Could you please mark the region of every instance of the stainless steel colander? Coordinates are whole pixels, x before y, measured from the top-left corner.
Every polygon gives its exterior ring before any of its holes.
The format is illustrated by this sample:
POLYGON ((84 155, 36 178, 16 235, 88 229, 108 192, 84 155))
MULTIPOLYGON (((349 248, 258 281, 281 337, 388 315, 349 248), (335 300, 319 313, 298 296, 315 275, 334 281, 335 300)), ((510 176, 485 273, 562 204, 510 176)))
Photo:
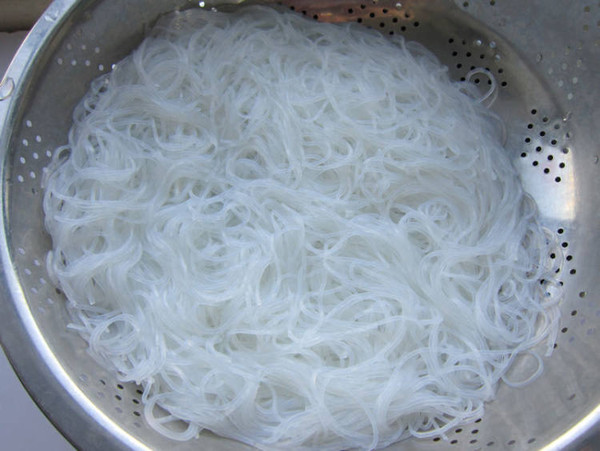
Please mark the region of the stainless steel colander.
MULTIPOLYGON (((458 80, 475 67, 487 67, 497 79, 500 91, 494 108, 507 124, 508 148, 525 186, 537 201, 545 224, 558 234, 567 259, 560 273, 566 296, 562 306, 561 329, 554 355, 545 361, 544 375, 522 390, 501 386, 496 400, 487 405, 486 415, 474 423, 451 431, 446 439, 409 440, 396 445, 395 449, 418 450, 463 449, 577 449, 600 446, 600 293, 595 288, 600 261, 600 0, 400 0, 364 0, 360 3, 347 0, 288 0, 260 2, 283 5, 316 20, 331 22, 355 21, 389 34, 401 34, 426 45, 458 80)), ((86 91, 90 82, 134 49, 159 15, 177 8, 202 7, 190 0, 56 0, 35 26, 0 84, 0 150, 2 154, 2 263, 0 317, 0 339, 19 376, 42 409, 75 446, 84 449, 250 449, 244 445, 206 433, 189 443, 172 442, 156 433, 144 422, 139 387, 120 383, 92 360, 81 337, 65 329, 69 320, 62 293, 49 282, 44 262, 51 243, 43 228, 41 178, 54 148, 65 143, 73 108, 86 91)), ((206 2, 203 7, 235 8, 222 2, 206 2)))

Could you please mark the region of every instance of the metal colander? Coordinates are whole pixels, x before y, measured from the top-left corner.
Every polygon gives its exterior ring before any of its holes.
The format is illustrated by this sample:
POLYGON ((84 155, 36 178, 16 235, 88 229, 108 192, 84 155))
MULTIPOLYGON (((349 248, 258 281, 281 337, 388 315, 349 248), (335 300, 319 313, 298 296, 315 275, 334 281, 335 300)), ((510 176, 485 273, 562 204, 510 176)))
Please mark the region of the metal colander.
MULTIPOLYGON (((600 67, 600 2, 596 0, 405 0, 397 1, 287 0, 262 2, 282 5, 316 20, 331 22, 354 21, 389 34, 400 34, 424 44, 447 66, 453 78, 461 79, 474 67, 486 67, 495 75, 500 91, 494 108, 506 123, 509 151, 527 189, 537 201, 545 224, 559 235, 567 259, 559 274, 565 289, 560 331, 554 355, 546 361, 543 377, 521 390, 501 385, 496 400, 488 404, 485 416, 472 424, 452 430, 447 437, 422 440, 411 439, 395 445, 395 449, 418 450, 459 449, 492 449, 582 448, 600 440, 600 294, 593 288, 600 264, 600 87, 597 74, 600 67)), ((206 433, 188 443, 172 442, 158 434, 145 423, 139 387, 122 383, 97 365, 87 353, 85 341, 65 328, 69 321, 63 294, 50 283, 44 264, 51 241, 43 229, 41 178, 54 148, 65 143, 73 108, 89 87, 89 83, 134 49, 159 15, 177 8, 200 7, 234 8, 218 2, 192 2, 188 0, 55 0, 28 36, 0 85, 0 149, 2 153, 2 293, 0 338, 10 359, 30 393, 50 419, 76 447, 84 449, 144 448, 177 450, 198 449, 251 449, 245 445, 206 433)))

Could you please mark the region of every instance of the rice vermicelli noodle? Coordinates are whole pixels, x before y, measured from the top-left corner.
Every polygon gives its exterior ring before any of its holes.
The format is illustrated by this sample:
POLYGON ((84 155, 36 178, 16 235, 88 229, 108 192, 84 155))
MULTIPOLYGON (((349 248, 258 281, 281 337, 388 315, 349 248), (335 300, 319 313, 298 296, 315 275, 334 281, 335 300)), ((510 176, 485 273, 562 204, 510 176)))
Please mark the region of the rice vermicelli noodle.
POLYGON ((544 342, 549 354, 557 332, 559 289, 555 280, 554 239, 540 224, 535 203, 525 192, 502 144, 500 121, 482 104, 493 100, 494 84, 483 97, 471 83, 453 82, 437 59, 422 46, 351 25, 322 24, 269 8, 249 7, 234 13, 191 10, 164 17, 134 52, 95 82, 76 110, 67 145, 58 149, 45 177, 45 224, 54 244, 47 263, 55 283, 65 292, 75 328, 89 343, 90 354, 122 379, 144 385, 144 416, 151 426, 173 439, 188 440, 204 429, 262 448, 379 449, 409 436, 431 437, 483 415, 484 402, 493 399, 499 381, 521 386, 538 376, 542 369, 538 346, 544 342), (539 367, 523 380, 507 378, 507 372, 520 355, 534 356, 539 367), (168 426, 178 418, 188 423, 184 430, 168 426))

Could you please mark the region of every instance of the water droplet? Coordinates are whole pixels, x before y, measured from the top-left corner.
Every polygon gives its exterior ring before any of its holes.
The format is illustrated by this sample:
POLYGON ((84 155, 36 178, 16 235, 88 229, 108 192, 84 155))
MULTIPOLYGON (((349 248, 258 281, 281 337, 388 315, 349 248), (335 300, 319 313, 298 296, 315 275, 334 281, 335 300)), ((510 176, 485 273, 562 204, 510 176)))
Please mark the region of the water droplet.
POLYGON ((6 99, 12 94, 14 90, 15 84, 13 79, 9 77, 7 77, 0 81, 0 101, 2 101, 6 99))
POLYGON ((474 41, 474 44, 479 47, 482 46, 483 43, 482 40, 478 39, 474 41))
POLYGON ((542 53, 538 53, 536 56, 536 62, 539 63, 543 60, 543 55, 542 53))
POLYGON ((599 156, 595 156, 594 159, 594 164, 596 164, 596 165, 600 162, 600 158, 599 156))
POLYGON ((496 41, 492 41, 489 43, 489 47, 493 49, 495 49, 497 45, 495 42, 496 41))
POLYGON ((564 121, 562 122, 566 122, 569 121, 572 115, 572 112, 570 111, 568 112, 564 115, 562 119, 564 121))
POLYGON ((207 4, 203 1, 200 1, 199 3, 199 7, 204 8, 206 5, 207 4))
POLYGON ((500 54, 496 54, 495 53, 494 58, 496 61, 500 61, 501 60, 501 56, 500 54))
POLYGON ((402 4, 401 2, 397 2, 395 6, 397 10, 398 9, 401 9, 403 5, 402 4))

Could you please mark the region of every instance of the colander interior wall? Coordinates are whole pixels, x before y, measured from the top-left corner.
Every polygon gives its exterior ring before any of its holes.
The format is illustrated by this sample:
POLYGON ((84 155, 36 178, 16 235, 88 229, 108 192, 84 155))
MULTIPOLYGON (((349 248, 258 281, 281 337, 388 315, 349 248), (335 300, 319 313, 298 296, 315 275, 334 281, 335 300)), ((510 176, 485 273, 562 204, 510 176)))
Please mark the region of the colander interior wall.
MULTIPOLYGON (((559 337, 553 357, 544 360, 545 372, 539 380, 521 390, 501 385, 496 400, 486 406, 486 414, 473 424, 454 429, 444 438, 404 441, 396 449, 434 450, 443 449, 535 449, 545 446, 578 446, 598 432, 597 417, 600 404, 600 354, 597 350, 600 334, 600 299, 594 285, 600 265, 600 148, 600 86, 597 75, 600 64, 600 1, 495 0, 408 0, 400 1, 287 0, 260 2, 297 11, 312 20, 361 23, 388 35, 399 34, 425 44, 448 68, 453 78, 462 79, 474 67, 489 68, 499 85, 499 96, 494 108, 507 124, 507 148, 526 188, 537 201, 545 224, 559 235, 566 259, 559 275, 565 291, 559 337)), ((0 119, 3 123, 0 145, 3 155, 4 276, 5 290, 2 339, 10 357, 33 396, 49 416, 77 446, 146 447, 154 449, 250 449, 244 445, 207 434, 186 443, 168 441, 145 424, 139 386, 123 384, 100 367, 86 352, 86 342, 65 328, 69 321, 62 293, 50 282, 44 265, 51 241, 44 231, 41 205, 43 173, 55 148, 65 143, 73 109, 93 79, 104 73, 138 45, 146 31, 160 15, 172 10, 201 6, 188 0, 72 1, 56 1, 42 17, 0 88, 0 119), (91 428, 80 431, 75 425, 89 424, 91 428), (48 395, 57 386, 64 393, 48 395)), ((229 10, 235 6, 208 2, 203 6, 229 10)), ((472 80, 486 88, 487 78, 472 80)))

